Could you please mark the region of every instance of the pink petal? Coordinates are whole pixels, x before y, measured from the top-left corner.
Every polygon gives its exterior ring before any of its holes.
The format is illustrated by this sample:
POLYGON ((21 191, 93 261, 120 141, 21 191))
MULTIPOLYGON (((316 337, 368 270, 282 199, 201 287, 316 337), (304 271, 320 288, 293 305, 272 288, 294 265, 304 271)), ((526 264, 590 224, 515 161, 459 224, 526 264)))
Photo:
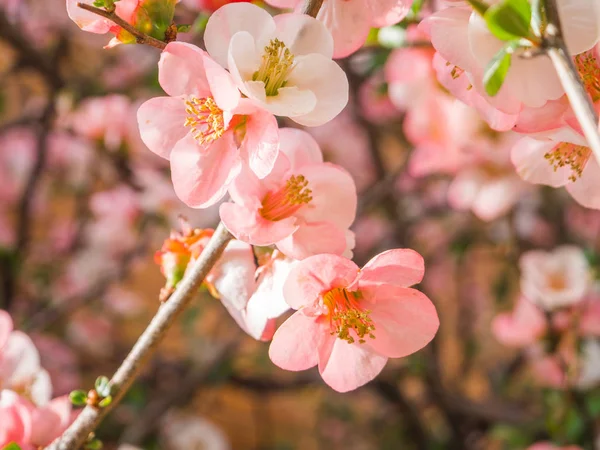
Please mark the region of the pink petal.
POLYGON ((220 108, 225 111, 231 111, 240 103, 241 95, 232 77, 228 72, 205 53, 203 55, 204 66, 206 73, 206 77, 213 97, 220 108))
POLYGON ((591 49, 597 43, 600 36, 600 5, 597 1, 581 0, 561 0, 557 2, 559 14, 561 18, 561 25, 567 47, 571 54, 575 55, 591 49))
POLYGON ((357 280, 359 284, 359 289, 365 286, 381 284, 387 284, 402 287, 407 287, 421 282, 424 274, 424 261, 421 255, 415 251, 410 249, 391 249, 383 252, 373 258, 362 268, 357 280))
POLYGON ((587 208, 596 209, 600 209, 600 166, 593 155, 591 155, 590 159, 586 165, 580 178, 566 185, 566 189, 578 203, 587 208))
POLYGON ((329 222, 315 222, 300 225, 294 233, 282 240, 276 242, 277 248, 288 257, 299 260, 315 255, 326 253, 338 255, 342 255, 346 249, 346 229, 337 227, 334 223, 329 222))
POLYGON ((354 281, 360 269, 350 260, 339 256, 327 254, 322 254, 307 258, 297 264, 291 271, 284 285, 283 291, 286 302, 294 309, 299 309, 306 305, 312 305, 317 299, 320 294, 337 287, 347 287, 354 281))
POLYGON ((357 200, 356 187, 353 179, 345 169, 330 163, 314 164, 301 167, 296 173, 301 174, 308 180, 308 186, 311 190, 312 201, 297 212, 297 216, 308 222, 330 222, 341 228, 348 228, 353 222, 356 216, 357 200))
POLYGON ((149 100, 142 104, 138 110, 137 117, 140 133, 142 140, 151 151, 164 158, 169 160, 171 152, 175 145, 189 133, 190 129, 184 126, 187 115, 185 111, 185 103, 181 98, 165 97, 157 97, 149 100))
POLYGON ((316 98, 316 103, 312 109, 303 113, 295 114, 288 114, 293 121, 305 126, 318 126, 327 123, 339 114, 348 103, 348 82, 345 72, 334 61, 320 54, 312 54, 296 58, 296 65, 288 80, 290 84, 302 90, 310 90, 316 98))
POLYGON ((567 184, 571 175, 571 169, 567 166, 555 170, 544 155, 553 149, 559 144, 553 141, 545 140, 539 140, 528 137, 525 137, 518 141, 511 151, 511 158, 517 172, 521 178, 531 183, 548 185, 554 187, 559 187, 567 184))
POLYGON ((68 396, 63 396, 51 401, 48 405, 43 408, 39 408, 33 412, 33 427, 31 439, 31 443, 37 446, 44 446, 48 445, 66 429, 70 422, 71 411, 72 409, 70 400, 68 396))
POLYGON ((279 142, 279 131, 277 122, 275 117, 267 111, 260 108, 256 108, 255 112, 247 117, 246 132, 241 148, 242 153, 248 155, 248 163, 250 168, 259 178, 263 178, 269 174, 273 169, 278 154, 279 142))
POLYGON ((239 240, 255 245, 264 246, 271 245, 278 241, 283 239, 295 232, 298 226, 294 217, 276 221, 265 220, 256 210, 253 211, 236 204, 227 202, 221 205, 219 211, 220 217, 223 223, 230 232, 239 240))
POLYGON ((274 17, 275 24, 277 29, 276 36, 279 40, 283 41, 294 56, 309 55, 307 54, 317 53, 331 59, 333 55, 333 49, 334 43, 331 34, 322 22, 306 15, 300 14, 280 14, 274 17))
POLYGON ((0 310, 0 350, 5 346, 12 331, 13 325, 11 317, 6 311, 0 310))
POLYGON ((249 33, 257 42, 257 48, 261 48, 268 43, 263 36, 269 36, 275 33, 275 22, 269 13, 263 9, 255 5, 248 3, 231 3, 221 7, 210 16, 205 29, 204 39, 207 50, 212 57, 222 66, 227 68, 228 54, 231 39, 236 33, 244 31, 249 33))
POLYGON ((211 90, 206 75, 204 63, 206 52, 191 44, 177 41, 169 43, 163 51, 159 63, 159 83, 169 96, 193 95, 199 98, 205 98, 211 96, 211 90))
POLYGON ((363 1, 327 0, 323 4, 316 18, 323 22, 332 35, 334 43, 334 58, 342 58, 349 55, 362 46, 366 39, 370 30, 372 17, 366 9, 363 1))
POLYGON ((373 27, 382 27, 396 24, 405 18, 410 10, 411 4, 411 0, 367 0, 367 5, 371 11, 373 19, 372 23, 373 27))
POLYGON ((318 360, 317 347, 322 334, 328 332, 319 323, 319 318, 305 315, 302 311, 298 311, 289 318, 278 328, 273 337, 269 350, 269 356, 272 362, 279 367, 286 370, 295 371, 305 370, 317 365, 318 360))
POLYGON ((323 156, 319 145, 313 137, 305 131, 295 128, 281 128, 279 131, 280 147, 280 151, 285 154, 290 162, 290 166, 293 170, 306 165, 323 162, 323 156))
POLYGON ((546 322, 545 317, 541 310, 531 302, 521 296, 513 312, 499 314, 492 320, 491 329, 496 339, 505 345, 519 347, 530 345, 532 344, 543 335, 546 329, 546 322))
POLYGON ((179 198, 190 207, 197 208, 204 208, 216 203, 225 195, 228 186, 241 169, 241 163, 232 132, 226 132, 222 137, 214 141, 206 147, 201 147, 190 134, 176 144, 171 155, 171 173, 174 189, 179 198))
POLYGON ((101 34, 107 33, 114 24, 110 21, 90 12, 78 7, 76 3, 86 3, 92 6, 93 0, 67 0, 66 7, 69 18, 75 22, 82 30, 94 33, 101 34))
POLYGON ((387 285, 379 285, 361 289, 365 298, 374 304, 368 306, 371 311, 370 316, 375 324, 374 339, 367 338, 365 344, 381 355, 394 358, 406 356, 419 350, 429 343, 435 335, 439 327, 439 320, 434 304, 422 293, 414 289, 387 285))
POLYGON ((347 392, 355 389, 367 383, 376 377, 386 365, 388 358, 371 352, 369 348, 363 345, 357 343, 351 344, 343 340, 332 337, 329 338, 333 340, 333 344, 330 354, 319 354, 319 371, 324 381, 335 390, 339 392, 347 392))

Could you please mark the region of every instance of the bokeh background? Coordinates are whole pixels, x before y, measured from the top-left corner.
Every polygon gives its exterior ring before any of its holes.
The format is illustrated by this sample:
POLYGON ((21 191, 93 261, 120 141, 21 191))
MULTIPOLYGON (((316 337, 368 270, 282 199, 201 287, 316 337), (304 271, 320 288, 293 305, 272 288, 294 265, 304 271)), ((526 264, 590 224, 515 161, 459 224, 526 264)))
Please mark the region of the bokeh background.
MULTIPOLYGON (((183 449, 256 449, 264 450, 325 449, 369 450, 374 449, 518 449, 545 440, 591 448, 600 408, 600 391, 592 386, 584 391, 547 382, 548 371, 533 364, 536 349, 505 346, 492 331, 492 320, 501 312, 511 311, 519 298, 519 259, 524 252, 572 243, 584 250, 593 269, 599 248, 600 212, 583 209, 561 190, 526 185, 517 177, 504 149, 515 136, 493 132, 474 112, 449 96, 426 72, 400 82, 393 76, 409 50, 428 57, 431 45, 412 29, 420 15, 412 14, 400 25, 372 33, 364 49, 340 62, 351 82, 351 100, 345 111, 328 125, 308 130, 321 145, 327 159, 345 167, 355 178, 359 192, 359 214, 353 229, 356 234, 355 260, 360 266, 383 249, 413 247, 426 258, 426 277, 419 287, 435 302, 442 325, 433 343, 413 356, 390 362, 378 379, 348 395, 335 393, 321 381, 316 370, 289 374, 272 365, 267 355, 268 343, 256 342, 239 330, 220 303, 204 291, 178 321, 129 393, 96 433, 106 448, 183 449), (485 192, 487 209, 459 199, 490 182, 502 186, 485 192)), ((137 132, 136 109, 142 101, 162 93, 157 81, 158 50, 140 45, 123 45, 104 50, 109 38, 82 32, 68 18, 63 0, 2 0, 0 7, 0 308, 10 312, 16 328, 31 336, 52 379, 55 397, 92 386, 97 375, 111 376, 159 306, 158 294, 165 281, 153 257, 182 214, 197 228, 214 227, 218 221, 217 209, 191 210, 177 199, 171 185, 168 164, 145 148, 137 132)), ((202 31, 209 12, 203 2, 190 0, 177 5, 176 22, 193 26, 179 38, 202 46, 202 31)))

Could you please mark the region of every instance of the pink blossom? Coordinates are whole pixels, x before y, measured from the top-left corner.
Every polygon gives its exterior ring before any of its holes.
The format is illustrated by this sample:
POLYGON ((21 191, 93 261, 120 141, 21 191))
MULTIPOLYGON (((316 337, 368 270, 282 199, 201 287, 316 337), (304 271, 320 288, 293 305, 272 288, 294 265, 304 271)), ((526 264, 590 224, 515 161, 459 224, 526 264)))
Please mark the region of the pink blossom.
POLYGON ((569 126, 536 137, 530 136, 524 137, 516 143, 512 150, 512 160, 519 175, 525 180, 531 183, 548 185, 554 187, 560 187, 564 186, 571 196, 580 204, 588 208, 600 209, 600 166, 592 154, 591 150, 582 134, 569 126))
POLYGON ((50 378, 47 372, 41 367, 40 356, 32 340, 24 332, 12 330, 12 321, 8 313, 0 310, 0 384, 3 389, 9 389, 26 396, 37 405, 44 405, 51 399, 52 389, 50 378))
POLYGON ((3 419, 0 423, 0 447, 15 441, 23 450, 33 450, 48 445, 66 429, 71 422, 71 403, 68 396, 56 398, 43 407, 37 407, 11 390, 0 390, 0 415, 3 419))
POLYGON ((213 12, 215 11, 224 5, 231 3, 249 2, 252 0, 184 0, 185 4, 194 9, 202 11, 213 12))
POLYGON ((521 278, 521 291, 525 297, 546 310, 551 310, 575 304, 581 301, 590 288, 591 277, 589 265, 582 250, 573 246, 561 246, 550 252, 536 250, 527 252, 520 258, 521 278))
MULTIPOLYGON (((92 0, 66 0, 67 12, 69 16, 82 30, 98 34, 105 34, 109 32, 116 35, 105 48, 109 48, 122 43, 128 43, 135 42, 135 38, 122 28, 111 21, 101 17, 93 13, 82 9, 77 6, 77 3, 86 3, 92 5, 92 0)), ((137 10, 142 2, 141 0, 122 0, 115 3, 115 14, 125 21, 131 24, 135 23, 137 10)))
POLYGON ((293 129, 280 129, 281 149, 273 171, 261 181, 249 170, 244 169, 228 190, 234 203, 223 203, 220 208, 221 221, 236 238, 254 245, 265 246, 275 244, 286 255, 295 259, 302 259, 322 252, 340 254, 346 252, 348 228, 355 218, 357 203, 356 188, 350 175, 342 168, 329 163, 323 163, 321 151, 312 137, 304 131, 293 129))
MULTIPOLYGON (((482 17, 468 7, 457 6, 444 9, 430 16, 422 26, 429 31, 434 46, 444 59, 461 71, 465 71, 474 88, 490 101, 493 106, 508 114, 518 113, 523 105, 531 107, 542 107, 547 101, 560 99, 564 92, 549 57, 531 58, 519 58, 518 54, 513 56, 511 66, 501 90, 493 100, 486 96, 482 84, 483 70, 489 62, 504 44, 490 32, 482 17)), ((598 19, 600 12, 600 6, 597 1, 579 0, 562 0, 557 2, 565 37, 566 44, 571 54, 576 55, 592 48, 597 42, 600 35, 600 23, 598 19)))
POLYGON ((173 450, 187 450, 193 448, 197 448, 211 450, 230 450, 231 448, 226 436, 221 429, 209 421, 201 417, 174 412, 170 412, 161 422, 161 439, 166 448, 173 450))
POLYGON ((278 116, 287 116, 301 125, 310 126, 322 125, 337 116, 348 102, 348 82, 344 71, 331 59, 333 52, 333 41, 331 35, 322 23, 309 16, 300 14, 282 14, 273 18, 267 11, 248 3, 236 3, 223 6, 211 16, 206 26, 205 43, 209 54, 221 65, 228 68, 237 87, 257 105, 278 116))
POLYGON ((205 52, 190 44, 175 42, 168 45, 163 52, 159 63, 159 82, 170 97, 158 97, 145 102, 138 111, 138 119, 142 140, 156 154, 170 160, 172 178, 176 194, 190 207, 206 207, 214 204, 224 196, 228 186, 240 172, 243 160, 258 177, 264 177, 271 171, 277 154, 278 136, 276 120, 271 114, 251 104, 249 100, 240 98, 240 94, 228 73, 214 62, 205 52))
POLYGON ((111 151, 117 151, 125 144, 135 143, 138 134, 134 106, 129 98, 125 96, 113 94, 101 97, 95 97, 84 100, 78 108, 68 119, 74 131, 78 134, 91 140, 101 141, 106 148, 111 151))
POLYGON ((492 322, 491 329, 497 340, 507 346, 522 347, 533 344, 545 334, 547 328, 546 319, 542 311, 535 305, 525 298, 520 297, 516 305, 514 311, 497 315, 492 322))
MULTIPOLYGON (((365 41, 371 28, 388 26, 400 22, 409 12, 411 4, 410 0, 325 0, 317 16, 318 20, 322 21, 333 36, 334 42, 334 58, 341 58, 346 57, 360 48, 365 41)), ((267 0, 267 3, 280 8, 294 8, 299 9, 303 5, 303 0, 267 0)))
POLYGON ((269 352, 271 360, 281 368, 295 371, 307 369, 317 365, 323 380, 335 390, 341 392, 350 391, 372 380, 384 367, 388 359, 406 356, 424 347, 435 336, 439 322, 434 306, 423 293, 407 287, 421 281, 424 271, 423 257, 411 250, 397 249, 387 251, 373 258, 361 270, 351 261, 335 255, 317 255, 300 262, 293 268, 284 286, 285 301, 297 311, 275 332, 269 352))
POLYGON ((0 136, 0 179, 3 181, 0 184, 0 204, 8 204, 17 200, 25 186, 26 181, 33 166, 35 159, 36 138, 32 130, 25 128, 14 128, 0 136))
POLYGON ((399 117, 398 111, 394 106, 389 97, 382 74, 371 75, 371 77, 361 84, 358 93, 358 97, 362 116, 373 123, 380 124, 384 123, 399 117))
POLYGON ((550 442, 539 442, 527 448, 527 450, 581 450, 581 447, 577 446, 559 446, 555 445, 550 442))
POLYGON ((82 310, 71 316, 66 332, 68 337, 72 344, 84 351, 89 357, 98 358, 105 358, 109 356, 113 350, 114 342, 114 324, 105 316, 100 315, 88 310, 82 310))

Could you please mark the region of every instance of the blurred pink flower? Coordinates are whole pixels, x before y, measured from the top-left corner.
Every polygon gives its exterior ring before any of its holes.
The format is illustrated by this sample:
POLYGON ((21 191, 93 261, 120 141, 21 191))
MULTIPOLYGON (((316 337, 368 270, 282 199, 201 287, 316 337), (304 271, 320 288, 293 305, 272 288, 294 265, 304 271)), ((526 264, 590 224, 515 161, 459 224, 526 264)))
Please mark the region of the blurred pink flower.
POLYGON ((227 67, 240 91, 257 105, 276 115, 290 117, 293 121, 306 126, 316 126, 324 124, 339 114, 348 102, 348 83, 345 72, 332 60, 333 41, 330 33, 322 23, 309 16, 300 14, 282 14, 273 18, 267 11, 249 3, 236 3, 224 6, 212 14, 207 24, 204 39, 209 54, 223 67, 227 67))
POLYGON ((512 312, 499 314, 492 320, 491 327, 492 332, 498 341, 507 346, 522 347, 528 346, 533 344, 545 334, 547 328, 546 319, 543 312, 534 304, 525 298, 520 297, 512 312))
POLYGON ((159 64, 159 82, 170 97, 158 97, 145 102, 138 111, 138 121, 143 142, 156 154, 170 160, 173 185, 178 196, 191 207, 206 207, 216 203, 225 195, 228 186, 239 173, 243 160, 258 177, 265 177, 271 170, 277 155, 278 139, 276 119, 268 112, 251 104, 248 99, 242 99, 229 74, 209 57, 207 53, 190 44, 174 42, 168 45, 163 52, 159 64))
POLYGON ((261 180, 245 168, 232 184, 229 191, 234 203, 223 203, 220 208, 221 221, 236 238, 254 245, 265 246, 275 244, 286 255, 297 260, 320 253, 343 254, 346 250, 348 229, 355 217, 357 204, 356 188, 350 175, 342 168, 329 163, 323 163, 322 155, 318 145, 308 133, 295 129, 280 129, 280 152, 272 172, 261 180))
POLYGON ((527 450, 581 450, 581 447, 577 446, 559 446, 555 445, 550 442, 539 442, 527 448, 527 450))
MULTIPOLYGON (((325 0, 317 16, 318 20, 322 21, 333 36, 334 44, 334 58, 343 58, 358 50, 365 42, 371 28, 388 26, 400 22, 409 12, 411 5, 411 0, 325 0)), ((301 8, 303 0, 266 0, 270 5, 281 8, 301 8)))
POLYGON ((373 258, 361 270, 350 260, 334 255, 317 255, 300 262, 292 269, 284 286, 285 301, 297 311, 275 332, 269 352, 270 359, 278 366, 286 370, 299 371, 318 365, 320 373, 326 383, 339 392, 350 391, 372 380, 384 367, 388 359, 406 356, 424 347, 436 334, 439 324, 435 307, 422 292, 406 287, 421 281, 424 271, 424 261, 418 253, 407 249, 388 250, 373 258))
POLYGON ((575 304, 583 300, 590 288, 591 278, 589 264, 582 250, 577 247, 564 245, 549 252, 537 250, 527 252, 522 255, 520 260, 521 276, 521 291, 526 298, 546 310, 551 310, 575 304))
POLYGON ((114 347, 114 342, 116 337, 114 333, 114 325, 107 316, 99 315, 89 310, 81 310, 71 316, 66 329, 66 334, 71 343, 76 347, 82 350, 86 354, 88 358, 105 358, 111 355, 114 347))

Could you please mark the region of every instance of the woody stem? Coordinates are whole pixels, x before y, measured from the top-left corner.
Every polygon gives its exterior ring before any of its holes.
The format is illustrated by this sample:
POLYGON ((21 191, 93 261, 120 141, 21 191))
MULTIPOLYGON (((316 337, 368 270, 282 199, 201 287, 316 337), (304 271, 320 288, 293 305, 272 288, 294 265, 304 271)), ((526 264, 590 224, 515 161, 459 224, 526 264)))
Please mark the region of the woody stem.
POLYGON ((117 370, 110 381, 110 389, 113 399, 109 406, 101 408, 86 406, 75 420, 64 433, 46 448, 46 450, 75 450, 81 448, 90 434, 110 411, 123 397, 131 385, 139 375, 142 368, 147 359, 162 340, 180 312, 182 312, 195 296, 202 283, 223 252, 232 237, 221 222, 203 252, 184 277, 168 301, 161 305, 153 319, 137 341, 128 355, 117 370))

